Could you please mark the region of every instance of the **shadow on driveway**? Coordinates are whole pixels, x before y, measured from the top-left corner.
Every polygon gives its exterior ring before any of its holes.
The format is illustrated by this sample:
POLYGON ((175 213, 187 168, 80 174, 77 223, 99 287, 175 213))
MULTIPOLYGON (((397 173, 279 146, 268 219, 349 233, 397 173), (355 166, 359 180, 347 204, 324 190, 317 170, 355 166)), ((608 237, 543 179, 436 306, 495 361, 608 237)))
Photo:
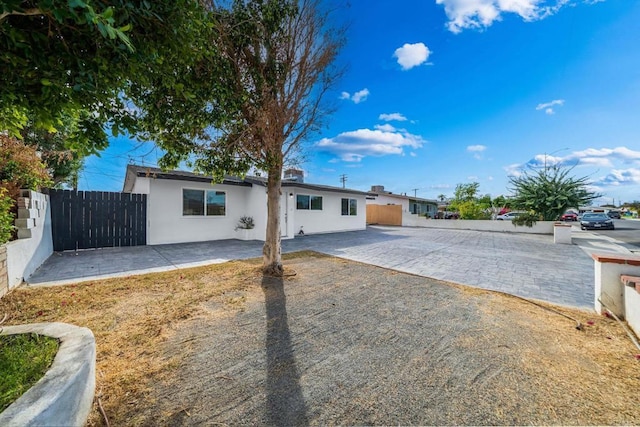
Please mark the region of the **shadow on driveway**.
POLYGON ((300 378, 295 359, 288 322, 285 291, 282 278, 264 276, 262 280, 262 289, 265 295, 266 315, 266 358, 267 365, 266 388, 266 410, 270 425, 287 426, 308 424, 305 404, 300 384, 300 378))

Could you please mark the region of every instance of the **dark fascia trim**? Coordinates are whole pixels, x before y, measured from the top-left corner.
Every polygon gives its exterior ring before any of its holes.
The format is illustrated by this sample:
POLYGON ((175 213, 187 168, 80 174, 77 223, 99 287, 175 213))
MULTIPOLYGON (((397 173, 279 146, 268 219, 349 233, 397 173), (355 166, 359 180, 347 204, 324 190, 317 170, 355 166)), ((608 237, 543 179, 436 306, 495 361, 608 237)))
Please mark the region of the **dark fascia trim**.
POLYGON ((177 180, 195 182, 201 182, 218 184, 242 186, 251 188, 252 184, 240 179, 226 178, 221 182, 214 182, 212 177, 206 176, 184 171, 163 171, 158 168, 146 167, 133 165, 129 165, 127 169, 134 172, 136 177, 143 177, 156 179, 177 180))
POLYGON ((238 181, 227 179, 226 178, 221 182, 215 182, 212 177, 200 176, 195 175, 191 176, 187 175, 181 175, 162 172, 159 173, 157 172, 148 173, 144 172, 137 172, 136 175, 138 177, 145 177, 157 179, 176 180, 195 182, 203 182, 216 184, 233 185, 249 187, 253 187, 251 183, 244 181, 238 181))
MULTIPOLYGON (((357 195, 362 195, 366 196, 370 193, 366 192, 344 188, 327 186, 320 185, 314 184, 302 183, 295 181, 282 180, 281 184, 283 188, 288 188, 295 187, 303 189, 339 193, 357 195)), ((247 177, 244 179, 254 184, 266 187, 266 180, 262 178, 252 177, 247 177)))
POLYGON ((296 182, 292 182, 282 181, 282 187, 299 187, 297 188, 319 191, 339 193, 365 196, 369 193, 365 192, 344 188, 325 186, 312 184, 308 184, 296 182))

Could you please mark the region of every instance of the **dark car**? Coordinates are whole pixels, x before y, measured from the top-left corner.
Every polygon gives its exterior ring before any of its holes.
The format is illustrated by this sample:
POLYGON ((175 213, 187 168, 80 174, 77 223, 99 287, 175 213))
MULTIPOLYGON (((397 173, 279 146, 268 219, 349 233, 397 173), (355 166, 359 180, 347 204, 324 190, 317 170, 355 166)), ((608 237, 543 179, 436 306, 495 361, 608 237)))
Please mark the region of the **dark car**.
POLYGON ((614 230, 614 225, 613 221, 607 214, 601 213, 586 213, 582 215, 580 223, 582 230, 591 229, 607 229, 614 230))
POLYGON ((620 211, 610 210, 607 214, 609 218, 616 219, 621 219, 621 215, 620 211))
POLYGON ((572 212, 567 212, 561 216, 560 219, 563 221, 576 221, 578 220, 578 216, 576 213, 572 212))

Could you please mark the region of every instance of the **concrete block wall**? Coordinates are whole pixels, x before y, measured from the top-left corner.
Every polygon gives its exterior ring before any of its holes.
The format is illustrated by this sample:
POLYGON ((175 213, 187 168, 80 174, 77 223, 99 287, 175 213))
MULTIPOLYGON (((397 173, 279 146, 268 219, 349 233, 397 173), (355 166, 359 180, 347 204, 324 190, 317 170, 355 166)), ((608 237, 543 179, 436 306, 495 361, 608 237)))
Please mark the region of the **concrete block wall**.
MULTIPOLYGON (((10 242, 3 246, 6 253, 6 268, 7 286, 9 290, 21 284, 24 279, 29 277, 53 252, 53 247, 50 206, 48 196, 31 190, 22 190, 18 202, 18 218, 14 221, 18 229, 18 240, 10 242)), ((0 295, 2 295, 2 287, 0 278, 0 295)))
POLYGON ((0 248, 0 297, 7 293, 9 289, 8 273, 7 262, 7 251, 6 246, 2 245, 0 248))
POLYGON ((511 221, 489 220, 458 220, 428 219, 415 215, 407 214, 403 215, 403 226, 411 226, 427 228, 434 228, 464 230, 487 231, 535 234, 548 234, 550 235, 554 233, 554 221, 538 221, 533 227, 519 226, 514 226, 511 221))

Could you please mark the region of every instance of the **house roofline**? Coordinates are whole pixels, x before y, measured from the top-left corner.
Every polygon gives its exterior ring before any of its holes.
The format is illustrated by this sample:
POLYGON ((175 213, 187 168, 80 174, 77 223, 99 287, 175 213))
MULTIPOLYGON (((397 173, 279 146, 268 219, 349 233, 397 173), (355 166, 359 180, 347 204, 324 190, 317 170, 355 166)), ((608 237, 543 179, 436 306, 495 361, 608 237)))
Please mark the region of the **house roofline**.
MULTIPOLYGON (((209 183, 214 182, 212 177, 191 172, 175 170, 165 171, 159 168, 142 166, 130 164, 127 168, 125 179, 123 187, 123 192, 132 192, 134 183, 136 177, 144 177, 157 179, 178 180, 196 182, 205 182, 209 183)), ((282 188, 288 188, 295 187, 308 190, 325 191, 339 193, 359 195, 366 195, 370 193, 361 191, 343 188, 297 182, 293 181, 282 180, 282 188)), ((258 177, 248 176, 243 179, 238 177, 227 176, 220 184, 250 187, 256 185, 266 187, 266 179, 258 177)))

